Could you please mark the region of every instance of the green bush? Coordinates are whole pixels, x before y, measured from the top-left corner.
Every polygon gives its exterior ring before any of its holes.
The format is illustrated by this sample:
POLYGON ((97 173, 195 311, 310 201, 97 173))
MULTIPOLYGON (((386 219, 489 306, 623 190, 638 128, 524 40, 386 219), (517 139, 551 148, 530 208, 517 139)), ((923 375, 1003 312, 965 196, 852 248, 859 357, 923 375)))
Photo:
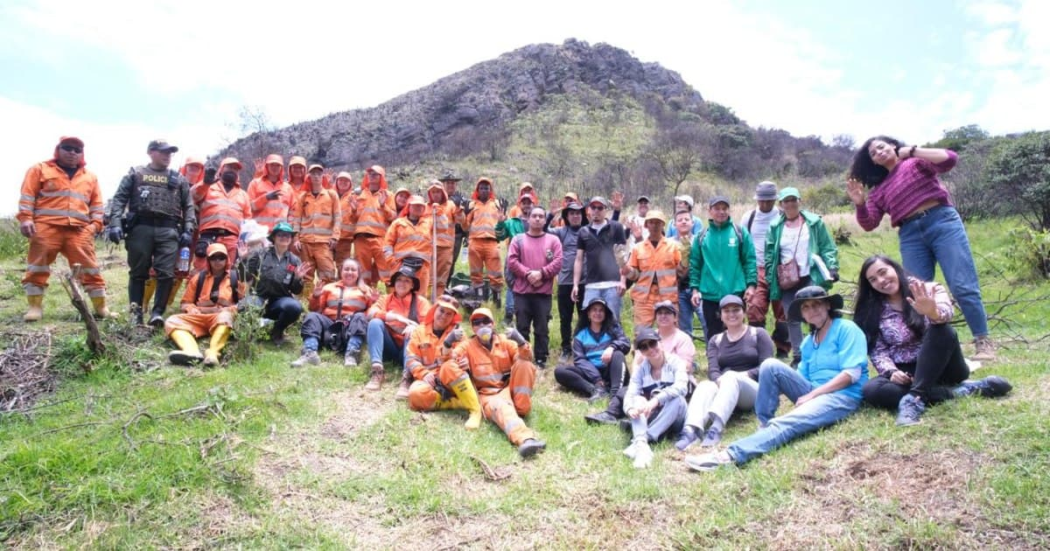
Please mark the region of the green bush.
POLYGON ((28 240, 20 234, 18 221, 12 218, 4 218, 0 220, 0 259, 24 259, 28 250, 28 240))
POLYGON ((804 191, 805 208, 820 213, 828 213, 838 211, 850 205, 850 201, 846 193, 844 184, 831 183, 827 183, 820 186, 810 188, 804 191))
POLYGON ((1010 254, 1005 257, 1010 272, 1018 274, 1023 281, 1037 281, 1050 278, 1050 231, 1046 230, 1037 231, 1027 227, 1012 228, 1008 233, 1010 242, 1014 244, 1014 248, 1010 254))

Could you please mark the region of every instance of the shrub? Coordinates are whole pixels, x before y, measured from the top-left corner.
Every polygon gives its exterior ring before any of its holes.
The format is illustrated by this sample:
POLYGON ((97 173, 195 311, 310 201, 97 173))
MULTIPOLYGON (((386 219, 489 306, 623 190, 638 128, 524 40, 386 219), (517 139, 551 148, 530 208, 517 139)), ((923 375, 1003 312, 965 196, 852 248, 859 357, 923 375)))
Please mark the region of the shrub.
POLYGON ((1022 280, 1033 281, 1050 278, 1050 231, 1046 230, 1037 231, 1026 227, 1014 228, 1009 231, 1009 242, 1016 244, 1011 253, 1006 256, 1006 262, 1011 272, 1019 274, 1022 280))
POLYGON ((0 259, 9 259, 14 258, 21 259, 25 259, 28 249, 28 240, 20 233, 18 220, 11 218, 0 219, 0 259))

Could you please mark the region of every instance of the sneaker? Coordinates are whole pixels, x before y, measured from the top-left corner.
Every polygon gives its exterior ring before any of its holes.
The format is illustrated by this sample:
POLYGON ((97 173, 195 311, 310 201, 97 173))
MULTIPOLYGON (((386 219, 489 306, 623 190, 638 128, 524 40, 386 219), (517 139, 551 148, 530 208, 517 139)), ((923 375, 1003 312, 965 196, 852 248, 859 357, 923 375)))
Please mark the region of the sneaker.
POLYGON ((370 380, 365 384, 365 390, 372 391, 380 391, 385 380, 385 374, 383 364, 373 364, 371 368, 370 380))
POLYGON ((529 459, 545 449, 546 445, 543 441, 533 438, 528 438, 518 448, 519 455, 524 459, 529 459))
POLYGON ((594 385, 594 388, 591 394, 587 399, 587 404, 592 404, 598 401, 609 397, 610 395, 604 385, 594 385))
POLYGON ((306 351, 296 360, 291 363, 291 367, 296 368, 302 367, 306 365, 320 365, 320 357, 316 351, 310 350, 311 351, 306 351))
POLYGON ((712 427, 707 431, 701 444, 701 447, 706 448, 716 447, 721 442, 722 436, 722 429, 712 427))
POLYGON ((635 447, 635 456, 633 459, 633 466, 637 469, 644 469, 649 467, 652 463, 654 456, 652 450, 647 441, 641 440, 635 447))
POLYGON ((977 337, 974 342, 975 346, 975 353, 971 358, 982 363, 994 362, 996 358, 995 346, 991 339, 987 336, 977 337))
POLYGON ((149 320, 149 325, 155 328, 162 328, 164 325, 164 319, 162 315, 157 313, 153 313, 149 320))
POLYGON ((616 424, 618 421, 617 417, 607 411, 603 411, 595 414, 586 415, 585 419, 588 424, 616 424))
POLYGON ((899 403, 896 421, 897 426, 912 426, 920 423, 922 415, 925 409, 925 405, 920 397, 910 393, 901 398, 899 403))
POLYGON ((1003 396, 1012 391, 1012 385, 1004 378, 997 376, 991 376, 975 381, 965 381, 961 384, 953 389, 953 394, 956 398, 973 395, 978 395, 983 397, 992 398, 1003 396))
POLYGON ((344 359, 344 366, 350 368, 357 367, 358 363, 357 357, 359 353, 359 350, 353 349, 349 349, 346 353, 344 359))
POLYGON ((407 374, 403 374, 397 390, 395 396, 395 400, 407 400, 409 396, 409 391, 412 381, 411 377, 407 374))
POLYGON ((724 465, 731 464, 733 461, 726 451, 699 455, 687 456, 684 461, 689 469, 696 471, 703 472, 713 471, 724 465))
POLYGON ((687 425, 683 429, 678 439, 675 444, 675 448, 679 451, 684 451, 699 439, 694 427, 687 425))
POLYGON ((633 461, 637 456, 638 448, 640 440, 632 440, 628 447, 623 450, 622 452, 625 456, 633 461))

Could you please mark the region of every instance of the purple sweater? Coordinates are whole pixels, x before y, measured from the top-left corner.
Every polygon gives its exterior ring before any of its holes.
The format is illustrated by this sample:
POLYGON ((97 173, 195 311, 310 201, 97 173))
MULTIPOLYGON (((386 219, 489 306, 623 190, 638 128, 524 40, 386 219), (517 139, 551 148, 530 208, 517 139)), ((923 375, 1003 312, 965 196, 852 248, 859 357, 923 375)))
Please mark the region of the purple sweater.
POLYGON ((860 226, 867 231, 874 230, 880 223, 885 213, 889 213, 892 226, 899 227, 904 219, 922 204, 931 200, 936 200, 942 205, 952 205, 948 192, 938 179, 936 174, 945 173, 954 167, 958 158, 955 152, 947 150, 948 160, 935 164, 924 159, 910 158, 900 161, 881 183, 870 190, 865 204, 856 208, 856 219, 860 226))
POLYGON ((524 233, 516 236, 512 239, 508 252, 507 263, 510 270, 515 276, 512 292, 520 294, 552 294, 553 283, 562 266, 562 248, 560 240, 554 234, 546 233, 539 236, 534 236, 524 233), (541 270, 542 278, 538 286, 534 286, 526 279, 527 273, 533 270, 541 270))

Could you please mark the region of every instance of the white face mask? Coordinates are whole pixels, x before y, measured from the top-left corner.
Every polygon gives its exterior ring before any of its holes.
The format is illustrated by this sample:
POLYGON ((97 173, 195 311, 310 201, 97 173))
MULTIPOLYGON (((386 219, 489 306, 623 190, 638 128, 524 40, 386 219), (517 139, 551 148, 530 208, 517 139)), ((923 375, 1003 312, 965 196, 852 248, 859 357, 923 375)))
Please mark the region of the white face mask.
POLYGON ((487 344, 491 341, 493 332, 493 328, 490 324, 479 328, 476 332, 476 336, 480 339, 483 344, 487 344))

